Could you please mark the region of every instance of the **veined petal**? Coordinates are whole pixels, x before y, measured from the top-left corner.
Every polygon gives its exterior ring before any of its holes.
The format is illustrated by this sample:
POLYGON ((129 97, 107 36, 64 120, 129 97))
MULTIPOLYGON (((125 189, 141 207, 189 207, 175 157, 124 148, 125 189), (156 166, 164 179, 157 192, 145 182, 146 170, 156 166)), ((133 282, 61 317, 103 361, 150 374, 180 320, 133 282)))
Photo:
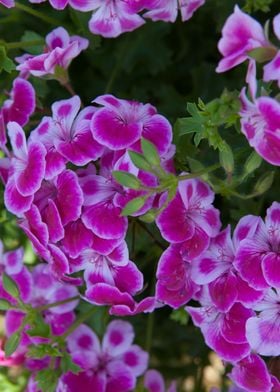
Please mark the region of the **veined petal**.
POLYGON ((121 209, 115 206, 110 202, 104 202, 92 206, 85 209, 82 215, 82 220, 86 227, 93 231, 93 233, 99 237, 110 240, 113 239, 124 238, 127 229, 128 223, 126 218, 120 215, 121 209))
POLYGON ((14 175, 15 181, 16 186, 19 192, 24 196, 28 196, 32 195, 40 188, 45 172, 46 163, 45 161, 46 151, 43 145, 38 143, 31 143, 28 148, 28 156, 26 161, 26 165, 20 167, 16 166, 14 175))

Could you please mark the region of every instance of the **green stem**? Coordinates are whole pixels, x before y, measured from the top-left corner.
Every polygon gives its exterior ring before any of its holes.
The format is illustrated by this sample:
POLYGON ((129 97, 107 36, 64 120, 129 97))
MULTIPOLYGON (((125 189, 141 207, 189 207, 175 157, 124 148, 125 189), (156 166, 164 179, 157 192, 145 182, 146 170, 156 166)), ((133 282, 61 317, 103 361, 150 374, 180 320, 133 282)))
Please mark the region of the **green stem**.
POLYGON ((78 296, 76 296, 59 301, 46 305, 41 306, 34 309, 40 312, 47 310, 51 308, 59 306, 76 300, 80 299, 80 296, 76 295, 78 296))
POLYGON ((7 50, 14 49, 22 48, 39 45, 43 45, 44 43, 44 41, 42 40, 32 40, 32 41, 14 42, 3 42, 7 50))
POLYGON ((76 320, 68 329, 63 335, 59 336, 59 340, 63 341, 64 340, 81 324, 88 318, 95 313, 96 309, 97 308, 93 306, 89 311, 80 315, 76 320))
POLYGON ((58 23, 57 19, 52 18, 30 7, 20 3, 15 3, 15 8, 16 8, 29 14, 49 24, 51 24, 57 26, 58 24, 58 23))
POLYGON ((178 180, 181 181, 188 179, 191 179, 202 176, 202 175, 207 174, 220 168, 222 168, 221 167, 220 163, 217 163, 213 165, 203 169, 197 172, 192 173, 180 176, 178 176, 178 180))

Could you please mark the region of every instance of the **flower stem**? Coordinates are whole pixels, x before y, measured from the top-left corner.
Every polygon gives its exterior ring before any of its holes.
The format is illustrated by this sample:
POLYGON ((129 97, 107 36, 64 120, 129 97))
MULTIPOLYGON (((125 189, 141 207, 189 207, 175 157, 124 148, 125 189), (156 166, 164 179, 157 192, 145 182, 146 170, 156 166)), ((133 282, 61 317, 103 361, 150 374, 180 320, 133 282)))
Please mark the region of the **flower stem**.
POLYGON ((42 40, 34 40, 30 41, 14 42, 3 42, 3 43, 7 50, 14 49, 22 48, 39 45, 43 45, 44 43, 44 41, 42 40))
POLYGON ((178 176, 178 180, 181 181, 188 179, 191 179, 199 177, 205 174, 207 174, 220 168, 222 168, 221 167, 220 163, 217 163, 213 165, 196 172, 180 176, 178 176))
POLYGON ((50 308, 56 307, 73 301, 80 299, 80 296, 79 295, 69 298, 49 304, 45 305, 36 308, 34 309, 40 312, 47 310, 50 308))
POLYGON ((57 26, 58 24, 58 23, 57 19, 53 18, 50 17, 30 7, 23 4, 17 2, 16 4, 15 2, 15 7, 20 10, 25 12, 49 24, 51 24, 57 26))

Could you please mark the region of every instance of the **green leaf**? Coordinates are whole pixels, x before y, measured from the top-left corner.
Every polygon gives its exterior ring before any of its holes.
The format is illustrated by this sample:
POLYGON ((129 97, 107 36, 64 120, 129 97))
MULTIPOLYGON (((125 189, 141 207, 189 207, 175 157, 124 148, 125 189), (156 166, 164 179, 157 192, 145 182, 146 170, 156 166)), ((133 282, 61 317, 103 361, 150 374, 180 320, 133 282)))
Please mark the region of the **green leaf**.
POLYGON ((0 46, 0 71, 4 70, 5 71, 9 73, 11 73, 16 67, 13 61, 7 56, 5 47, 4 46, 0 46))
POLYGON ((261 165, 262 161, 262 159, 260 155, 253 151, 250 155, 246 161, 244 165, 244 173, 247 175, 251 174, 253 172, 261 165))
POLYGON ((27 352, 28 357, 35 358, 43 358, 47 356, 54 357, 61 357, 62 355, 60 351, 57 347, 54 347, 49 344, 42 344, 44 343, 36 345, 29 346, 28 353, 27 352))
POLYGON ((8 357, 12 355, 14 353, 18 346, 20 341, 21 335, 19 331, 18 331, 14 333, 6 340, 4 348, 5 352, 5 355, 8 357))
POLYGON ((21 42, 28 43, 28 46, 26 43, 25 48, 25 50, 30 53, 35 55, 39 55, 43 52, 44 44, 44 37, 33 31, 26 30, 21 38, 21 42))
POLYGON ((13 297, 15 298, 19 298, 20 294, 17 284, 13 281, 11 277, 9 276, 4 272, 2 275, 2 281, 4 289, 13 297))
POLYGON ((277 53, 277 49, 273 47, 258 47, 260 48, 256 48, 248 52, 248 55, 252 58, 261 63, 269 61, 273 59, 277 53))
POLYGON ((36 374, 35 379, 37 382, 38 386, 38 390, 40 390, 43 392, 55 392, 57 386, 58 380, 60 376, 60 372, 58 370, 52 369, 45 369, 41 370, 36 374))
POLYGON ((229 145, 225 142, 224 143, 223 147, 219 152, 219 156, 220 162, 226 173, 233 173, 234 167, 234 158, 232 150, 229 145))
POLYGON ((202 119, 198 118, 190 117, 186 117, 188 118, 182 118, 177 120, 176 125, 177 128, 181 136, 189 133, 198 132, 202 132, 203 128, 203 124, 202 119))
POLYGON ((26 332, 29 336, 48 337, 49 337, 50 333, 50 329, 49 325, 45 323, 43 316, 41 314, 37 313, 35 318, 32 321, 32 326, 30 330, 29 328, 26 332))
POLYGON ((125 207, 123 209, 121 215, 123 216, 127 216, 132 214, 136 212, 141 208, 142 208, 145 202, 146 198, 147 197, 137 197, 127 203, 125 207))
POLYGON ((130 158, 134 165, 138 168, 148 172, 151 170, 151 166, 150 165, 147 161, 144 156, 136 152, 132 151, 128 151, 130 158))
POLYGON ((4 299, 0 299, 0 310, 2 311, 7 310, 12 308, 14 306, 11 303, 4 299))
POLYGON ((268 190, 269 190, 272 185, 274 178, 274 172, 267 172, 269 173, 264 173, 264 174, 257 182, 254 188, 254 193, 257 193, 258 195, 262 194, 268 190))
POLYGON ((131 174, 127 172, 123 171, 113 171, 112 174, 115 180, 120 184, 128 188, 135 189, 140 189, 142 185, 141 181, 138 178, 131 174))
POLYGON ((158 153, 158 151, 154 144, 149 141, 146 139, 142 138, 141 141, 141 146, 143 154, 145 158, 151 165, 156 166, 160 166, 160 157, 158 153))
POLYGON ((60 366, 63 373, 70 372, 74 373, 75 374, 79 373, 81 370, 81 368, 73 362, 71 357, 69 353, 65 352, 62 359, 61 358, 60 366))

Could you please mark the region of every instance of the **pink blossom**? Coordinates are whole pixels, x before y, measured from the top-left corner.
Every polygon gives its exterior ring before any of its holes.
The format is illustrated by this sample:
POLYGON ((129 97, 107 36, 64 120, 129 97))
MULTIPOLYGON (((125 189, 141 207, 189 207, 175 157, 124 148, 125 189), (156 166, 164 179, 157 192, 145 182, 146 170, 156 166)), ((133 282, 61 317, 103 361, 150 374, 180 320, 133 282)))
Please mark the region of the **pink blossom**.
POLYGON ((198 256, 204 250, 208 247, 210 238, 214 237, 218 233, 220 228, 219 211, 212 206, 214 194, 206 183, 197 179, 179 181, 178 190, 176 196, 160 214, 156 221, 163 237, 168 241, 172 243, 177 243, 184 242, 185 249, 190 259, 198 256))
POLYGON ((6 7, 9 8, 11 8, 15 6, 15 4, 14 0, 1 0, 0 3, 1 4, 6 7))
MULTIPOLYGON (((30 304, 34 308, 60 301, 77 296, 78 292, 77 288, 72 285, 59 282, 54 278, 50 272, 50 267, 45 264, 38 264, 29 274, 30 278, 26 282, 24 287, 18 285, 22 296, 26 304, 30 304), (24 291, 29 290, 29 296, 24 295, 24 291)), ((45 322, 49 324, 54 335, 60 335, 64 333, 74 321, 75 317, 73 311, 79 302, 77 299, 60 305, 51 307, 44 311, 43 315, 45 322)), ((8 310, 5 319, 5 327, 7 336, 9 336, 19 329, 22 324, 25 313, 21 310, 8 310)), ((38 338, 36 336, 32 337, 25 333, 31 328, 27 324, 21 337, 20 348, 23 350, 26 346, 33 342, 36 343, 38 338)), ((10 276, 16 281, 14 274, 10 276)))
POLYGON ((194 293, 199 289, 199 286, 195 284, 190 275, 191 265, 189 260, 184 257, 184 252, 182 252, 182 246, 178 244, 173 244, 161 255, 158 266, 157 271, 156 298, 174 308, 177 308, 187 303, 192 298, 194 293))
POLYGON ((265 97, 265 96, 254 99, 254 102, 249 101, 245 93, 245 89, 243 89, 240 98, 241 98, 242 108, 240 113, 241 119, 241 130, 245 135, 249 143, 265 160, 274 165, 279 166, 280 164, 280 137, 279 133, 280 115, 280 104, 274 99, 270 97, 265 97))
POLYGON ((220 52, 224 57, 220 62, 216 70, 218 72, 224 72, 249 59, 249 52, 256 48, 270 46, 265 37, 262 26, 258 22, 248 15, 240 10, 236 4, 233 14, 229 16, 222 30, 222 37, 219 42, 218 47, 220 52))
POLYGON ((10 98, 4 102, 1 111, 0 109, 1 114, 0 114, 3 119, 3 130, 1 130, 1 134, 0 141, 2 145, 6 145, 6 135, 5 128, 6 124, 10 121, 14 121, 22 126, 26 125, 30 117, 35 109, 35 91, 31 83, 19 77, 13 80, 13 87, 10 93, 10 98))
POLYGON ((245 332, 246 321, 255 313, 251 310, 247 309, 239 303, 235 303, 228 312, 220 312, 213 304, 206 287, 202 290, 202 296, 199 297, 203 307, 198 308, 187 306, 186 309, 191 316, 193 321, 196 326, 200 327, 206 343, 210 348, 214 349, 223 360, 235 363, 250 354, 250 346, 248 343, 245 332))
POLYGON ((234 381, 237 386, 245 389, 245 391, 252 392, 269 392, 273 390, 272 387, 271 377, 268 371, 265 363, 258 355, 254 354, 250 354, 249 356, 243 359, 235 365, 229 377, 234 381))
POLYGON ((85 108, 78 114, 81 103, 79 96, 75 96, 72 98, 55 102, 52 106, 52 118, 48 117, 44 117, 41 123, 31 134, 31 139, 42 142, 45 146, 48 152, 46 157, 47 165, 47 177, 57 174, 64 169, 66 161, 70 161, 76 165, 84 165, 88 163, 92 160, 97 160, 103 152, 104 147, 94 140, 90 128, 90 121, 95 109, 92 107, 85 108))
POLYGON ((101 35, 104 37, 116 37, 125 32, 132 31, 144 24, 145 22, 142 17, 135 12, 141 9, 141 0, 140 3, 140 7, 134 8, 136 7, 131 6, 132 1, 110 0, 91 0, 91 10, 95 11, 92 16, 89 22, 89 28, 92 33, 101 35))
POLYGON ((175 22, 179 10, 181 11, 182 21, 188 20, 192 17, 194 12, 201 6, 205 3, 205 0, 152 0, 150 1, 148 0, 145 9, 146 7, 149 11, 144 14, 144 17, 152 19, 154 21, 162 20, 166 22, 175 22))
POLYGON ((119 99, 111 95, 104 95, 95 99, 94 102, 103 106, 94 115, 92 119, 91 128, 94 138, 101 144, 113 150, 119 150, 128 148, 133 149, 139 149, 139 143, 141 136, 152 142, 157 148, 160 154, 163 155, 167 152, 171 144, 172 134, 171 124, 162 116, 158 114, 155 108, 149 104, 143 104, 136 102, 119 99))
POLYGON ((254 305, 254 310, 258 312, 258 315, 248 319, 246 326, 246 335, 252 349, 257 353, 268 356, 278 356, 280 352, 280 343, 279 339, 280 325, 279 315, 280 309, 280 290, 275 290, 270 288, 263 299, 263 300, 254 305))
POLYGON ((69 66, 72 60, 79 55, 81 51, 86 49, 89 44, 87 40, 79 36, 72 36, 70 37, 66 30, 62 27, 58 27, 46 36, 46 45, 44 53, 36 56, 31 55, 19 57, 16 59, 19 63, 17 68, 23 75, 27 75, 30 73, 35 76, 41 77, 48 74, 55 74, 56 68, 58 66, 66 70, 69 66))
POLYGON ((22 352, 19 350, 18 350, 11 355, 10 357, 6 357, 5 355, 4 346, 4 340, 0 339, 0 366, 6 367, 21 366, 25 359, 24 352, 22 352))
POLYGON ((280 239, 279 235, 280 213, 280 204, 275 201, 267 211, 265 222, 260 219, 255 235, 251 238, 245 239, 240 244, 234 264, 243 279, 247 281, 254 289, 265 289, 271 286, 279 288, 280 286, 279 261, 279 247, 280 239))
MULTIPOLYGON (((278 86, 280 86, 280 52, 275 48, 276 55, 275 56, 272 60, 263 67, 264 72, 263 75, 263 80, 267 82, 272 80, 276 80, 278 82, 278 86)), ((279 27, 280 23, 280 14, 278 14, 273 20, 273 29, 275 34, 278 39, 279 41, 280 39, 280 31, 279 27)))
POLYGON ((68 338, 68 348, 73 359, 84 371, 76 375, 69 373, 62 376, 57 390, 62 392, 66 386, 73 391, 79 384, 79 388, 91 388, 94 384, 96 392, 127 392, 135 389, 137 377, 144 373, 147 367, 148 358, 148 354, 138 346, 132 344, 134 337, 134 332, 132 327, 129 323, 124 321, 114 320, 108 325, 101 345, 96 335, 90 328, 85 325, 79 326, 68 338))
POLYGON ((262 298, 264 292, 255 290, 249 286, 247 282, 240 277, 233 264, 235 257, 236 249, 241 241, 247 238, 252 238, 259 223, 259 218, 252 216, 248 216, 241 219, 234 233, 234 243, 231 239, 229 226, 215 237, 211 242, 208 249, 191 262, 191 278, 198 284, 208 284, 209 293, 214 305, 221 311, 227 312, 235 302, 240 302, 245 306, 250 307, 262 298))
POLYGON ((17 190, 22 196, 32 196, 40 188, 45 172, 45 159, 46 151, 42 144, 38 143, 32 143, 27 144, 23 129, 15 122, 8 122, 8 132, 13 150, 14 156, 12 159, 13 176, 17 190))
MULTIPOLYGON (((29 271, 23 263, 23 248, 19 248, 12 251, 4 252, 4 247, 2 242, 0 240, 0 275, 4 272, 12 278, 17 284, 20 291, 21 299, 25 301, 29 300, 31 293, 31 276, 29 271)), ((14 299, 4 290, 1 278, 0 285, 0 296, 5 299, 14 304, 14 299)))

